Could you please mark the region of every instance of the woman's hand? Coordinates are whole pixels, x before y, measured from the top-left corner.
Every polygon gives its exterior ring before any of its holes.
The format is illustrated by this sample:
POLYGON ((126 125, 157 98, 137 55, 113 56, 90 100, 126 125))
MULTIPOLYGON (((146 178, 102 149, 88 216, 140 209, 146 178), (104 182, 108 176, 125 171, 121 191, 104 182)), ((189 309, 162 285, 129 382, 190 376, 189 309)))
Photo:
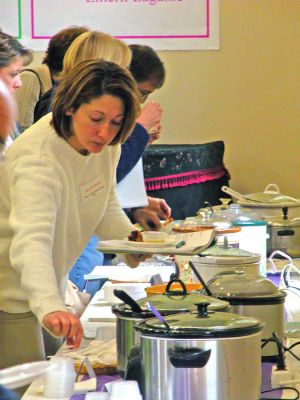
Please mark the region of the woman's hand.
POLYGON ((142 109, 140 116, 138 117, 137 122, 143 126, 148 132, 152 130, 156 131, 158 126, 160 126, 160 123, 162 115, 162 109, 159 103, 155 102, 150 102, 145 105, 142 109))
POLYGON ((74 348, 78 348, 80 344, 81 340, 83 336, 83 329, 80 321, 78 317, 71 313, 63 311, 57 311, 45 315, 43 318, 43 323, 47 330, 55 336, 60 337, 66 337, 66 345, 74 348))
POLYGON ((170 218, 171 214, 171 209, 168 205, 164 199, 156 198, 148 196, 147 198, 148 200, 149 205, 146 208, 156 213, 162 219, 166 219, 170 218))
POLYGON ((140 262, 144 261, 148 258, 151 258, 151 255, 137 254, 126 254, 125 257, 126 264, 132 268, 136 268, 139 264, 140 262))
POLYGON ((152 144, 152 143, 160 138, 161 129, 161 125, 159 125, 149 130, 148 129, 149 138, 148 145, 152 144))
POLYGON ((159 230, 161 226, 160 221, 158 215, 147 207, 142 207, 144 208, 138 208, 133 210, 132 213, 132 217, 135 223, 138 223, 143 229, 148 230, 159 230))

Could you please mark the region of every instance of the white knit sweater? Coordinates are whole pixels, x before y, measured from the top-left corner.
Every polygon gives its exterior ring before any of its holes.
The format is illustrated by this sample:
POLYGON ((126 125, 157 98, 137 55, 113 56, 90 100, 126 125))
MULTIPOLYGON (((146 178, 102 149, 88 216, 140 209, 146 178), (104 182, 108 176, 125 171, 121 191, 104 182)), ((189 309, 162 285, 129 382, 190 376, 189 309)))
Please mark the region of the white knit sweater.
POLYGON ((133 228, 120 206, 115 194, 115 174, 120 152, 120 146, 107 146, 101 153, 84 156, 73 149, 65 140, 58 136, 50 125, 51 114, 48 114, 25 132, 14 142, 7 152, 6 162, 0 169, 0 310, 12 313, 21 313, 31 310, 41 322, 44 315, 55 310, 66 310, 63 299, 65 284, 68 272, 84 248, 88 240, 94 233, 103 239, 125 238, 133 228))

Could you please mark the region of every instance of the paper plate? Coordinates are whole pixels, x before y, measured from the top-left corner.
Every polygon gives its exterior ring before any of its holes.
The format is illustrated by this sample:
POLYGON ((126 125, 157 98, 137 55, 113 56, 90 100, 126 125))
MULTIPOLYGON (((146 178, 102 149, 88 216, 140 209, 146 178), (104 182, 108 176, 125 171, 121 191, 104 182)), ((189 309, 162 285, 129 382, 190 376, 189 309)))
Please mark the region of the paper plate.
POLYGON ((126 242, 126 245, 143 248, 157 248, 172 247, 176 245, 176 241, 173 238, 168 240, 164 242, 159 243, 141 242, 139 242, 131 241, 126 238, 125 240, 124 238, 124 242, 126 242))
POLYGON ((0 384, 4 385, 7 389, 14 389, 25 386, 30 384, 32 380, 54 368, 54 364, 52 364, 48 361, 38 361, 36 362, 27 363, 7 368, 0 371, 0 384))

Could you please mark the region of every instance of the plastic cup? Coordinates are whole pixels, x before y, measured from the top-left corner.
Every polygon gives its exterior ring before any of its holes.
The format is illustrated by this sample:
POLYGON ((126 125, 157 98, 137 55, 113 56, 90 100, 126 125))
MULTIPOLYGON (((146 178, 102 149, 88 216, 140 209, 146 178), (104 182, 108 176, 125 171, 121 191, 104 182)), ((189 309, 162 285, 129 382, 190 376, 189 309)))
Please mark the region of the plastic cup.
POLYGON ((46 373, 44 376, 44 397, 53 398, 67 398, 72 396, 74 392, 74 388, 76 375, 74 367, 74 363, 73 359, 65 357, 53 357, 50 362, 54 364, 54 368, 46 373))
POLYGON ((137 381, 133 381, 127 380, 129 381, 122 381, 112 382, 110 396, 110 400, 142 400, 142 397, 140 393, 139 388, 137 381))
POLYGON ((110 400, 109 393, 105 392, 92 392, 90 393, 86 393, 85 398, 85 400, 110 400))

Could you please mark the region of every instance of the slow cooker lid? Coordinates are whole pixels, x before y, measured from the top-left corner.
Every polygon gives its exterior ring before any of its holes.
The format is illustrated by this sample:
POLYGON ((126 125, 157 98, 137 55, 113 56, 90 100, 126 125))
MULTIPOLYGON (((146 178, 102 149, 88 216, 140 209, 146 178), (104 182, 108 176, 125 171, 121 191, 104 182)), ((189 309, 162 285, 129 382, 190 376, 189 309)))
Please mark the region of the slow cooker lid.
POLYGON ((289 218, 285 219, 281 216, 282 217, 272 217, 268 218, 267 222, 270 227, 277 227, 281 228, 282 227, 299 227, 300 225, 300 218, 289 218))
POLYGON ((263 329, 264 324, 260 321, 254 318, 246 317, 241 315, 224 312, 212 311, 207 310, 207 306, 203 302, 197 305, 202 304, 198 310, 189 313, 169 315, 164 318, 166 324, 162 323, 156 318, 150 318, 137 325, 135 328, 143 334, 153 336, 176 337, 186 338, 191 337, 231 337, 248 335, 263 329))
POLYGON ((129 305, 123 303, 114 305, 112 310, 115 314, 128 317, 145 319, 153 316, 153 313, 149 310, 148 303, 150 302, 161 314, 165 315, 178 313, 191 311, 197 308, 195 304, 205 300, 210 303, 208 307, 211 310, 222 310, 229 306, 229 302, 212 297, 203 295, 196 291, 180 295, 164 295, 164 294, 143 298, 136 301, 142 309, 142 312, 133 312, 129 305))
POLYGON ((247 298, 251 297, 280 298, 284 297, 285 295, 282 291, 278 290, 276 286, 268 279, 261 276, 256 276, 244 273, 244 271, 236 271, 231 274, 225 275, 220 275, 210 280, 207 284, 208 287, 214 296, 225 298, 247 298))
MULTIPOLYGON (((209 255, 204 252, 201 254, 205 256, 195 256, 191 259, 196 265, 199 264, 207 264, 212 265, 210 264, 219 265, 233 265, 250 264, 260 262, 261 256, 258 254, 251 253, 250 252, 248 256, 243 255, 239 255, 238 251, 237 253, 236 251, 236 255, 231 255, 233 254, 215 256, 213 255, 209 255)), ((240 249, 236 249, 234 250, 238 250, 240 249)))
POLYGON ((215 298, 203 295, 199 291, 189 292, 185 294, 175 291, 174 292, 170 291, 169 293, 155 295, 137 300, 137 302, 143 310, 147 310, 149 301, 160 312, 166 313, 170 312, 174 312, 191 311, 196 309, 195 303, 198 303, 202 301, 206 301, 210 303, 208 307, 210 311, 211 310, 218 310, 226 308, 229 305, 227 301, 225 301, 215 298))

